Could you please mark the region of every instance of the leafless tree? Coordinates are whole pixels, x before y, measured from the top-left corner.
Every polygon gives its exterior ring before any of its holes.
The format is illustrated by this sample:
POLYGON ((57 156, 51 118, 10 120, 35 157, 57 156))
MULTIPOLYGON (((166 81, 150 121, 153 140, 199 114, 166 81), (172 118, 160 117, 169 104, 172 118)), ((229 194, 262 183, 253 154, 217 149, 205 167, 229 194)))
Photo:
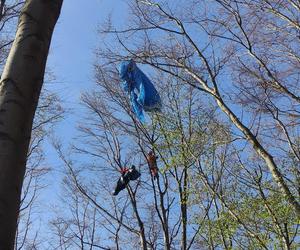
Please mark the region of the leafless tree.
MULTIPOLYGON (((71 189, 70 193, 88 200, 96 210, 96 232, 104 230, 113 235, 111 240, 108 236, 102 240, 114 249, 134 248, 149 249, 194 249, 197 242, 198 234, 206 221, 212 202, 211 196, 200 206, 195 202, 196 194, 203 191, 204 186, 198 186, 196 192, 192 192, 192 181, 197 169, 197 158, 209 148, 218 145, 222 146, 229 139, 220 132, 228 129, 225 125, 218 122, 217 114, 213 108, 203 104, 197 92, 192 88, 184 86, 171 78, 165 78, 162 94, 165 107, 163 115, 155 114, 151 117, 152 122, 147 125, 138 122, 132 112, 126 96, 120 87, 116 70, 114 66, 106 68, 96 67, 97 82, 99 90, 83 95, 83 101, 87 108, 89 114, 79 128, 82 134, 72 148, 82 157, 94 163, 90 164, 84 162, 79 164, 73 160, 69 160, 63 152, 59 143, 56 147, 67 169, 67 175, 70 182, 63 184, 71 189), (137 165, 142 173, 142 177, 138 182, 130 184, 127 189, 127 195, 124 191, 113 199, 112 192, 118 175, 119 168, 132 165, 137 165), (154 150, 159 159, 160 174, 158 179, 154 180, 151 176, 146 157, 150 149, 154 150), (197 217, 202 223, 192 220, 197 217)), ((69 237, 60 235, 60 242, 66 242, 69 237)), ((75 206, 77 199, 67 202, 75 206)), ((162 79, 162 75, 157 75, 155 82, 162 79)), ((69 228, 71 224, 66 222, 64 228, 69 228)), ((98 245, 102 245, 100 239, 98 245)))
MULTIPOLYGON (((45 138, 51 131, 51 127, 62 115, 63 111, 59 103, 57 96, 47 90, 43 90, 40 102, 35 117, 27 163, 22 192, 20 207, 20 212, 18 220, 18 225, 15 243, 15 249, 24 249, 29 247, 33 248, 39 244, 38 230, 40 222, 33 217, 38 214, 37 210, 38 206, 37 202, 39 190, 44 187, 43 179, 45 175, 50 169, 43 167, 44 157, 44 153, 42 148, 42 144, 45 138)), ((0 63, 2 72, 2 66, 7 58, 9 50, 13 41, 18 18, 24 1, 10 1, 2 0, 0 7, 1 11, 0 22, 0 45, 1 43, 0 52, 1 56, 0 63)))
POLYGON ((179 79, 215 100, 216 104, 233 125, 244 141, 248 143, 248 148, 254 152, 262 159, 278 188, 293 208, 295 214, 300 215, 300 207, 297 191, 297 175, 293 166, 287 166, 283 160, 290 158, 289 153, 296 152, 295 148, 298 113, 298 90, 297 31, 297 25, 299 13, 299 4, 291 1, 186 1, 183 6, 178 2, 171 4, 167 1, 138 1, 131 1, 131 23, 121 31, 108 26, 103 32, 115 35, 117 41, 123 48, 123 54, 109 48, 101 53, 105 57, 118 59, 132 57, 139 61, 150 65, 159 70, 179 79), (132 43, 129 41, 141 41, 132 43))
POLYGON ((44 187, 46 187, 45 176, 51 169, 45 166, 45 155, 43 147, 45 139, 52 134, 52 130, 54 126, 64 115, 64 111, 61 106, 61 102, 56 95, 44 89, 42 92, 40 100, 35 117, 29 149, 22 191, 16 238, 15 243, 15 249, 22 249, 33 248, 33 246, 38 247, 42 240, 39 234, 40 229, 43 222, 39 219, 41 212, 40 210, 44 210, 44 207, 39 204, 39 195, 44 187))
POLYGON ((24 3, 24 1, 18 0, 17 1, 13 0, 1 0, 0 3, 0 61, 1 73, 2 71, 2 67, 8 55, 9 49, 13 41, 17 19, 19 16, 21 9, 21 8, 24 3))
MULTIPOLYGON (((276 246, 283 249, 293 249, 298 245, 296 236, 298 231, 297 218, 299 214, 299 173, 298 150, 299 141, 298 128, 298 81, 299 77, 298 40, 299 4, 293 1, 204 1, 191 0, 183 2, 177 1, 129 1, 130 19, 121 30, 114 28, 110 19, 102 31, 103 37, 115 38, 115 42, 99 49, 98 54, 103 66, 132 58, 138 62, 152 66, 152 72, 159 72, 158 82, 165 81, 166 75, 198 91, 200 98, 208 102, 214 100, 218 115, 224 124, 230 121, 231 136, 225 151, 214 150, 213 154, 203 155, 205 162, 195 155, 194 162, 197 174, 192 184, 198 187, 205 187, 209 192, 202 196, 195 194, 196 199, 209 207, 204 224, 210 226, 200 228, 196 238, 196 244, 201 244, 197 237, 201 236, 207 247, 212 249, 220 246, 226 249, 236 246, 243 249, 266 249, 276 246)), ((113 68, 107 68, 110 76, 101 80, 106 87, 119 79, 113 68)), ((125 97, 120 98, 115 90, 109 97, 120 104, 125 97)), ((112 124, 130 123, 119 114, 112 124)), ((132 121, 138 129, 135 131, 145 131, 142 126, 132 121)), ((109 114, 117 114, 120 110, 115 107, 109 114)), ((95 98, 107 101, 107 99, 96 95, 95 98)), ((100 113, 107 112, 102 108, 100 113)), ((144 132, 138 132, 147 137, 144 132)), ((88 100, 94 99, 89 95, 88 100)), ((146 142, 151 144, 151 139, 146 142)))
POLYGON ((45 2, 37 0, 30 0, 25 3, 20 15, 17 33, 8 57, 1 77, 0 86, 1 91, 0 104, 1 121, 0 126, 1 153, 0 158, 1 173, 0 188, 0 247, 4 249, 13 249, 23 180, 24 176, 28 149, 29 147, 34 114, 37 106, 44 76, 46 61, 52 33, 60 12, 62 1, 57 1, 45 2))
MULTIPOLYGON (((51 131, 51 127, 61 118, 63 111, 60 105, 60 101, 56 95, 47 91, 44 86, 37 110, 32 131, 31 141, 28 154, 21 199, 16 238, 15 243, 15 249, 24 249, 29 247, 33 248, 33 246, 37 247, 39 239, 38 234, 40 221, 34 217, 38 217, 38 195, 41 189, 45 186, 44 179, 45 174, 49 171, 49 167, 44 167, 44 158, 45 158, 42 146, 45 138, 51 131)), ((18 18, 24 1, 10 1, 2 0, 0 6, 0 46, 0 71, 2 71, 3 64, 7 58, 9 50, 13 41, 18 18)), ((51 80, 50 78, 46 76, 46 81, 51 80)))

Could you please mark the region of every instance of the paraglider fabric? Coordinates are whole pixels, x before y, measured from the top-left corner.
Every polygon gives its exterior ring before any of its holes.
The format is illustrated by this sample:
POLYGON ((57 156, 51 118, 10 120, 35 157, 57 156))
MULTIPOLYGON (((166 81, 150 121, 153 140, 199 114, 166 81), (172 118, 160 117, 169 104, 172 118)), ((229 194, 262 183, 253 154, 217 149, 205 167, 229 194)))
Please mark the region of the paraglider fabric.
POLYGON ((134 61, 130 60, 131 61, 123 61, 120 65, 119 72, 120 78, 122 82, 122 86, 125 91, 129 93, 131 105, 133 110, 137 117, 141 122, 145 122, 145 118, 143 112, 144 111, 148 112, 155 111, 161 111, 161 99, 159 94, 152 83, 146 75, 139 69, 134 61))

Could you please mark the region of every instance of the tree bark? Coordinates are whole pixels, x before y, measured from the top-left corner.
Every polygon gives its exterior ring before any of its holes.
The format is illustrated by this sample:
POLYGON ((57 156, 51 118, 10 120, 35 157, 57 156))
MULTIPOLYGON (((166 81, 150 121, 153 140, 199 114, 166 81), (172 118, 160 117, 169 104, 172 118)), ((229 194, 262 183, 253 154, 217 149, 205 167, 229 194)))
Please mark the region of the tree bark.
POLYGON ((139 249, 146 250, 147 250, 147 242, 145 234, 145 229, 144 224, 140 217, 137 206, 135 194, 133 193, 131 189, 129 189, 129 193, 131 202, 135 216, 137 220, 139 227, 140 245, 141 248, 139 249))
POLYGON ((290 204, 295 210, 295 212, 299 218, 300 216, 300 205, 297 199, 290 190, 289 186, 286 183, 272 156, 265 149, 259 142, 253 134, 236 116, 218 95, 215 99, 218 105, 221 109, 229 118, 238 129, 243 132, 247 139, 253 146, 254 150, 258 153, 265 162, 269 169, 274 179, 281 191, 283 193, 290 204))
POLYGON ((185 166, 184 172, 183 191, 180 187, 180 198, 181 202, 180 206, 181 208, 182 226, 181 245, 181 250, 186 250, 187 248, 187 214, 188 190, 188 178, 187 167, 185 166))
POLYGON ((26 158, 31 135, 32 124, 42 85, 49 48, 50 43, 54 27, 59 16, 63 0, 27 0, 21 12, 16 37, 8 57, 0 82, 0 249, 13 249, 20 199, 22 185, 26 164, 26 158))

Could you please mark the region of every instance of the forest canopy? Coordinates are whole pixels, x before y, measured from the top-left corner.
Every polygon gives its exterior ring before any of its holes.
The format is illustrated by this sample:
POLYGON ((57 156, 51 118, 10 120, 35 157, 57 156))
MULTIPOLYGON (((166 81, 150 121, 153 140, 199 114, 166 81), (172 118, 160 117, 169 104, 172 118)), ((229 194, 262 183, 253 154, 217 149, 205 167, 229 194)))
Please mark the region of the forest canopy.
MULTIPOLYGON (((40 142, 54 133, 51 142, 59 161, 60 198, 52 201, 53 208, 47 222, 47 243, 42 242, 46 235, 29 226, 31 208, 20 217, 18 229, 22 228, 21 240, 15 242, 15 249, 146 249, 296 249, 300 248, 299 231, 300 205, 300 141, 299 133, 300 103, 299 80, 300 2, 293 0, 252 1, 204 0, 169 1, 165 0, 127 0, 122 22, 111 13, 106 15, 96 34, 98 45, 93 51, 90 66, 93 73, 92 88, 82 89, 79 108, 71 111, 78 118, 72 120, 76 129, 73 137, 65 140, 64 135, 53 126, 65 117, 64 109, 70 108, 66 102, 61 108, 60 93, 45 92, 40 99, 32 132, 30 148, 39 153, 37 158, 28 154, 26 176, 30 174, 33 159, 48 159, 40 142), (153 95, 159 95, 159 108, 152 108, 145 103, 150 87, 153 95), (132 65, 137 68, 126 67, 127 75, 119 69, 121 64, 132 65), (140 174, 131 179, 126 174, 133 169, 140 174), (121 190, 115 191, 117 183, 122 186, 121 190)), ((26 195, 40 189, 44 182, 43 178, 37 178, 39 186, 31 186, 31 182, 24 181, 23 189, 26 195)), ((51 169, 40 168, 42 160, 38 160, 35 166, 40 172, 29 179, 51 174, 51 169)), ((15 12, 2 11, 0 22, 5 27, 4 13, 20 13, 20 4, 12 6, 15 12)), ((0 45, 11 46, 11 38, 1 36, 0 45)), ((9 48, 4 46, 0 62, 9 48)), ((29 207, 35 207, 33 198, 29 207)))

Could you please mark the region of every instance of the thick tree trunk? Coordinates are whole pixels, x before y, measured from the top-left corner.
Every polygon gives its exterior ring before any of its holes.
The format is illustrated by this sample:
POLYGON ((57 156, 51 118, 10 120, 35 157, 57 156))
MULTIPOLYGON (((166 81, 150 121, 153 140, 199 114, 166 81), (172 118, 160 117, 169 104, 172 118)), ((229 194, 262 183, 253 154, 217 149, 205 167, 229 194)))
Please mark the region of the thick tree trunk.
POLYGON ((20 15, 18 27, 15 40, 6 63, 0 82, 0 249, 8 250, 13 248, 19 207, 20 197, 26 162, 26 157, 31 135, 32 124, 42 85, 47 57, 52 34, 55 25, 59 15, 63 0, 27 0, 20 15))

